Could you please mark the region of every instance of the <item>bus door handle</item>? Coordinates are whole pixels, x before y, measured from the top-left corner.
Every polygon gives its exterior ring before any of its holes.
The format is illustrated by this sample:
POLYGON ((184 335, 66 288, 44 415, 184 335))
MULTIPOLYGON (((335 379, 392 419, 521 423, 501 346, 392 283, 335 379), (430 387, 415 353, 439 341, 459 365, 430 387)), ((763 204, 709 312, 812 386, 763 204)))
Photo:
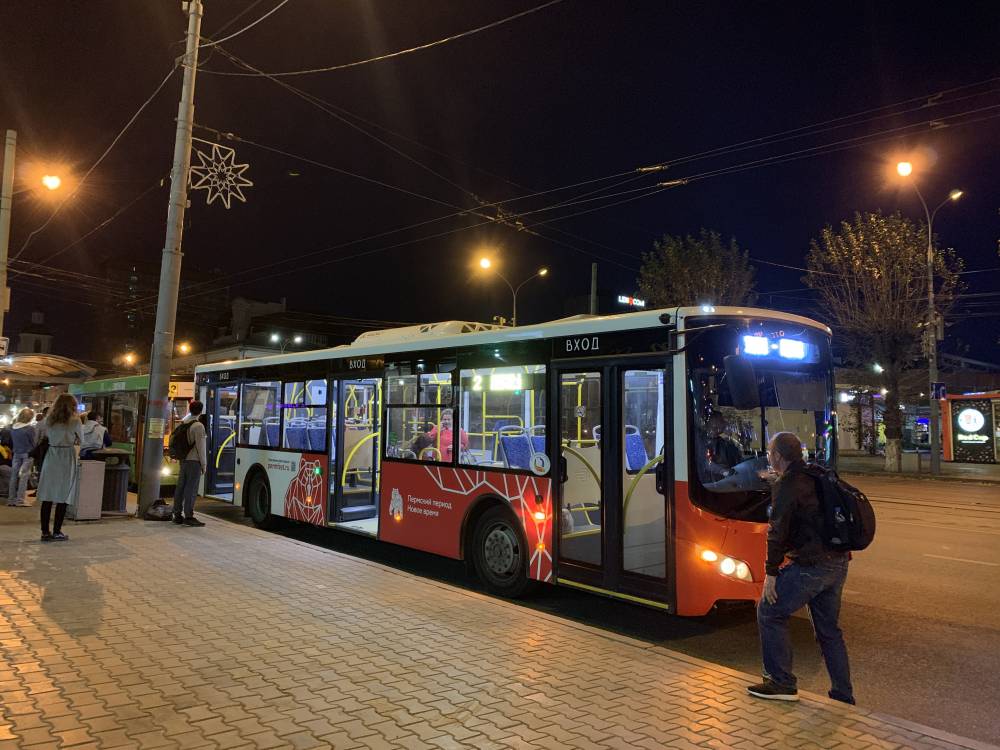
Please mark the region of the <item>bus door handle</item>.
POLYGON ((564 455, 559 455, 559 480, 562 485, 568 481, 568 465, 566 459, 564 455))
POLYGON ((655 469, 655 484, 657 493, 661 494, 665 494, 664 479, 664 463, 660 462, 655 469))

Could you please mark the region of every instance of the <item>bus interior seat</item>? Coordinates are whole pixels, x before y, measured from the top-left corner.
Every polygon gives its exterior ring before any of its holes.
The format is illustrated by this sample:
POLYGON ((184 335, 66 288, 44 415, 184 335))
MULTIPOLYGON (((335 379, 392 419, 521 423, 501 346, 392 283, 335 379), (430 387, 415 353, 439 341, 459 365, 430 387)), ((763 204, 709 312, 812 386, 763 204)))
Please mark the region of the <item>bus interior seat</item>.
POLYGON ((264 425, 265 431, 265 445, 273 447, 279 447, 279 425, 276 417, 266 418, 264 425))
POLYGON ((306 443, 307 439, 305 422, 298 420, 292 420, 285 427, 285 442, 289 448, 293 448, 296 450, 305 450, 309 447, 306 443))
POLYGON ((325 452, 326 444, 326 430, 325 425, 321 421, 318 425, 314 422, 307 425, 308 446, 312 451, 325 452))
POLYGON ((506 468, 528 469, 533 451, 531 443, 528 437, 523 431, 517 432, 509 432, 498 435, 506 468))
POLYGON ((645 466, 649 459, 642 437, 639 433, 638 428, 632 425, 626 425, 625 430, 625 461, 627 471, 634 473, 639 471, 645 466))

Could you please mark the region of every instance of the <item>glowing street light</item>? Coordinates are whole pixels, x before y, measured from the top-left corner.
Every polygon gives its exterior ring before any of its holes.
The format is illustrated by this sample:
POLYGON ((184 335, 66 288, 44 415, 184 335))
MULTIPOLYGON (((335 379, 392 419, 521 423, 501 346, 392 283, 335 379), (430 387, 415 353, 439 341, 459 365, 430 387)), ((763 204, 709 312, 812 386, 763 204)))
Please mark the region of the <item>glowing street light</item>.
POLYGON ((490 271, 506 283, 512 293, 512 307, 511 326, 516 328, 517 322, 517 294, 524 285, 533 279, 547 276, 549 272, 548 267, 542 267, 515 287, 501 274, 494 268, 491 259, 487 257, 482 257, 479 261, 479 268, 490 271))
POLYGON ((181 354, 186 355, 190 353, 192 348, 190 344, 186 342, 183 342, 178 345, 178 350, 181 354))
POLYGON ((44 187, 51 191, 59 189, 62 184, 62 179, 57 175, 49 175, 47 174, 42 177, 41 181, 44 187))
POLYGON ((280 350, 283 354, 288 345, 291 343, 298 345, 303 344, 304 338, 301 334, 296 334, 291 337, 285 337, 276 332, 272 332, 269 337, 270 342, 273 344, 280 344, 280 350))
MULTIPOLYGON (((927 343, 928 361, 930 420, 929 419, 931 475, 940 474, 941 466, 939 425, 940 421, 939 402, 935 395, 935 384, 938 378, 937 350, 938 332, 938 318, 934 304, 934 278, 933 221, 939 209, 949 202, 955 202, 962 197, 963 191, 959 189, 952 189, 946 198, 931 211, 928 206, 916 182, 910 182, 925 211, 927 226, 927 249, 928 315, 925 333, 927 343)), ((909 178, 913 172, 913 163, 906 161, 902 161, 897 164, 897 173, 903 178, 909 178)))
POLYGON ((123 356, 123 360, 127 366, 131 366, 135 364, 136 360, 136 356, 133 352, 128 352, 123 356))

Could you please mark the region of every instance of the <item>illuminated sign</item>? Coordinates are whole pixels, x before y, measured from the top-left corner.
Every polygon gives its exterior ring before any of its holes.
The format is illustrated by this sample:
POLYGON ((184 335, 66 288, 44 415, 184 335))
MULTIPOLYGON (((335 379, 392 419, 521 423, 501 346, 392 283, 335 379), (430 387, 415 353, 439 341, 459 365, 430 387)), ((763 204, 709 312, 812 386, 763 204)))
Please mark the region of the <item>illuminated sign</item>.
POLYGON ((521 373, 494 373, 490 375, 489 384, 490 391, 516 391, 522 389, 522 377, 521 373))
POLYGON ((619 295, 617 299, 619 304, 637 308, 645 308, 647 304, 645 300, 625 295, 619 295))
POLYGON ((967 408, 959 412, 958 417, 958 425, 964 432, 971 433, 979 432, 985 424, 985 416, 979 410, 971 408, 967 408))
POLYGON ((952 432, 953 460, 962 462, 979 463, 994 463, 996 459, 996 447, 994 443, 994 418, 990 399, 968 400, 961 404, 953 402, 955 408, 952 412, 952 432))

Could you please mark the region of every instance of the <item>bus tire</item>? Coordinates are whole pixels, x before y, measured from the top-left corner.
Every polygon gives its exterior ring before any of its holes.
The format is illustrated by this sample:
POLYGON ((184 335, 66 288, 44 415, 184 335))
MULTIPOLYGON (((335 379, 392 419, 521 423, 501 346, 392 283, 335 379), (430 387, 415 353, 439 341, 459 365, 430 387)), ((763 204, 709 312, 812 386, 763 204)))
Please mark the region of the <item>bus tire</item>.
POLYGON ((510 598, 517 598, 527 593, 532 583, 528 576, 529 556, 526 539, 518 521, 509 508, 498 504, 488 509, 478 518, 473 535, 472 558, 477 575, 490 593, 510 598))
POLYGON ((276 524, 276 518, 271 512, 271 493, 267 476, 261 471, 255 471, 247 485, 247 506, 248 512, 255 526, 264 529, 273 529, 276 524))

